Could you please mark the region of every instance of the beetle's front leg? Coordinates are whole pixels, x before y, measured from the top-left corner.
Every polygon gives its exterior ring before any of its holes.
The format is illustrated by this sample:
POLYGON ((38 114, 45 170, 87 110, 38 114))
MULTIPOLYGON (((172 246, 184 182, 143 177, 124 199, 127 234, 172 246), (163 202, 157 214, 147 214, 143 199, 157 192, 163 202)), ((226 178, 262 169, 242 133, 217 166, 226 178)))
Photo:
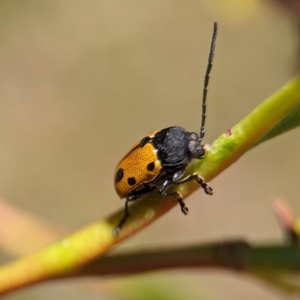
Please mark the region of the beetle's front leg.
POLYGON ((194 174, 189 175, 183 179, 182 180, 178 180, 172 183, 176 184, 180 184, 188 182, 194 180, 196 180, 199 185, 203 188, 206 194, 211 195, 213 194, 213 189, 205 182, 203 178, 198 175, 199 174, 194 173, 194 174))

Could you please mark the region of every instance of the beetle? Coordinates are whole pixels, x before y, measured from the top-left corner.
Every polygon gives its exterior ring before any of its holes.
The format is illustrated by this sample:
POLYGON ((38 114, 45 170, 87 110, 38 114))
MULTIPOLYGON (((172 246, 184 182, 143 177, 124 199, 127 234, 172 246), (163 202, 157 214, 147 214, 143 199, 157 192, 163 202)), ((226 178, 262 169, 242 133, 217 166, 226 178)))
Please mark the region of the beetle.
POLYGON ((127 153, 116 167, 115 176, 115 189, 120 198, 125 198, 125 206, 124 215, 115 229, 113 233, 114 236, 118 235, 122 227, 130 215, 128 203, 137 200, 156 189, 163 196, 170 196, 176 198, 183 214, 188 214, 188 207, 184 204, 182 196, 179 192, 168 192, 168 188, 172 185, 176 185, 188 182, 194 180, 203 188, 206 194, 213 195, 213 190, 199 175, 195 173, 182 178, 185 171, 192 159, 203 159, 205 152, 204 145, 202 141, 205 134, 206 106, 207 91, 214 54, 218 27, 216 20, 213 27, 213 31, 208 60, 204 81, 202 100, 202 112, 200 133, 190 132, 181 127, 175 126, 170 127, 160 130, 156 130, 142 139, 127 153))

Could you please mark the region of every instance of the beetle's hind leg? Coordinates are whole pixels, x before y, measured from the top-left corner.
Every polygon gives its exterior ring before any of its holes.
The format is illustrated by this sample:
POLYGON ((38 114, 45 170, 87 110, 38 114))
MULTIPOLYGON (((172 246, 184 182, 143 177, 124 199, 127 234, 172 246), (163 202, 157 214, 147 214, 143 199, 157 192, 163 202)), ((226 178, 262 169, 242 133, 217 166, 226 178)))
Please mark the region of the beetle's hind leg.
POLYGON ((127 220, 130 216, 129 207, 129 202, 135 201, 141 199, 143 199, 141 198, 155 189, 155 187, 149 186, 142 186, 144 187, 139 190, 137 190, 126 198, 125 203, 124 215, 120 221, 118 225, 113 231, 113 236, 117 236, 120 232, 123 226, 127 220))
POLYGON ((113 231, 113 236, 117 236, 120 232, 122 227, 130 215, 128 203, 131 200, 126 198, 125 204, 124 215, 120 221, 118 225, 113 231))

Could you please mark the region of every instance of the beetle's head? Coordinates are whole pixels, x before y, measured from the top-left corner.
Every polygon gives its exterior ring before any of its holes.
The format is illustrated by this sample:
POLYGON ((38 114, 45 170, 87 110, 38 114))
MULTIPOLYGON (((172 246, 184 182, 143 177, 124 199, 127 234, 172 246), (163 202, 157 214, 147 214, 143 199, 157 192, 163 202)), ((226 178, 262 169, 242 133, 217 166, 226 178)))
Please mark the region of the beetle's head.
POLYGON ((204 147, 203 146, 202 141, 196 133, 192 132, 190 132, 189 138, 189 142, 188 147, 190 154, 191 158, 199 159, 203 157, 205 153, 204 147))

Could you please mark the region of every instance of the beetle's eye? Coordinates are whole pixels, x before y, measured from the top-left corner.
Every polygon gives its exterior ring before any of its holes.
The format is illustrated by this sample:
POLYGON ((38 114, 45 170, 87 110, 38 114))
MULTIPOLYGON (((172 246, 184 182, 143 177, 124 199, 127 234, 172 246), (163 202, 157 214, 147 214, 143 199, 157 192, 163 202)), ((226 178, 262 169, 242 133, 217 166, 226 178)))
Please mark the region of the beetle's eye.
POLYGON ((192 142, 191 140, 188 146, 189 147, 189 151, 193 153, 194 152, 196 151, 197 145, 196 141, 192 140, 192 142))

